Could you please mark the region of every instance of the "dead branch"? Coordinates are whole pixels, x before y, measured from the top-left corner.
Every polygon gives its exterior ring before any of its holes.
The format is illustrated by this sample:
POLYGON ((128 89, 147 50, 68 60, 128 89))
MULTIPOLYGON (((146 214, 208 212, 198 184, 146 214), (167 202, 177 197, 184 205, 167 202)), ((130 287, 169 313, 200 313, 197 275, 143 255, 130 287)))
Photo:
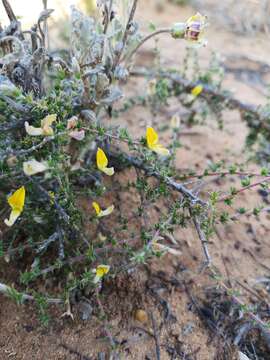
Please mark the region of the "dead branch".
MULTIPOLYGON (((20 295, 20 300, 21 302, 30 301, 36 301, 34 297, 31 295, 30 295, 23 293, 19 293, 15 290, 7 285, 0 283, 0 293, 2 293, 8 296, 10 296, 15 292, 20 295)), ((61 299, 51 298, 47 298, 46 301, 47 303, 52 304, 59 304, 63 303, 63 300, 61 299)))
POLYGON ((3 5, 7 14, 9 18, 10 22, 15 21, 16 23, 17 19, 16 16, 12 9, 11 5, 10 5, 8 0, 2 0, 3 5))

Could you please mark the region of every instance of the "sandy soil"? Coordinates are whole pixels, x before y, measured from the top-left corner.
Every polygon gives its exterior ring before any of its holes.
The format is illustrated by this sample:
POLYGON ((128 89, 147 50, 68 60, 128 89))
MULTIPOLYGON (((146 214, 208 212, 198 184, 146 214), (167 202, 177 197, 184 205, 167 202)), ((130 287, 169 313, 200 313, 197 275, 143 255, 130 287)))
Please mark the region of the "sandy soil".
MULTIPOLYGON (((204 360, 225 359, 232 360, 237 358, 232 347, 230 353, 224 354, 223 341, 218 340, 202 321, 192 306, 192 298, 186 290, 186 283, 196 298, 205 298, 205 288, 214 286, 215 282, 206 274, 199 274, 198 270, 203 260, 201 246, 194 230, 181 230, 174 234, 182 254, 178 257, 166 256, 159 261, 155 261, 139 271, 117 280, 114 289, 108 287, 102 299, 113 336, 118 340, 122 359, 139 360, 156 359, 155 343, 151 313, 158 328, 162 325, 160 336, 161 360, 174 359, 191 359, 204 360), (149 314, 146 323, 140 323, 134 319, 135 309, 144 309, 149 314), (174 349, 178 349, 178 355, 169 354, 174 349), (166 304, 171 307, 166 317, 166 304)), ((18 307, 5 298, 0 296, 0 359, 54 360, 59 359, 103 359, 100 353, 105 353, 108 360, 109 345, 104 339, 105 335, 103 323, 97 315, 87 322, 83 322, 76 317, 74 321, 60 317, 63 310, 53 309, 54 316, 49 328, 42 328, 37 318, 35 310, 28 305, 18 307)), ((259 277, 270 276, 262 265, 269 266, 270 250, 270 215, 266 213, 259 217, 243 218, 241 223, 231 223, 225 226, 218 226, 218 236, 213 238, 210 247, 214 263, 225 278, 230 280, 233 286, 240 291, 240 299, 253 305, 261 293, 270 303, 270 295, 254 281, 259 277), (239 283, 252 290, 255 295, 243 289, 239 283)), ((206 168, 208 160, 213 161, 223 159, 229 164, 237 159, 244 161, 247 155, 243 150, 247 130, 236 111, 226 114, 224 131, 218 130, 216 121, 205 127, 194 127, 195 135, 180 137, 184 146, 177 151, 177 164, 180 169, 192 166, 198 170, 206 168)), ((250 38, 227 32, 212 21, 208 36, 209 45, 201 51, 201 63, 206 64, 211 55, 211 51, 218 51, 224 59, 225 64, 230 68, 234 66, 247 70, 256 68, 258 61, 267 62, 270 49, 269 39, 264 34, 250 38)), ((140 4, 139 18, 141 23, 152 21, 163 26, 186 18, 195 11, 188 7, 182 8, 171 5, 166 7, 166 13, 157 11, 154 0, 140 4)), ((255 85, 245 77, 237 78, 233 72, 227 72, 225 86, 234 90, 237 97, 241 100, 255 104, 264 103, 264 88, 260 83, 255 85)), ((162 60, 166 66, 179 65, 184 51, 183 44, 161 36, 160 43, 162 60)), ((145 125, 149 120, 150 114, 140 108, 129 112, 124 116, 130 128, 136 136, 144 133, 145 125)), ((245 205, 249 208, 263 201, 257 191, 253 190, 239 197, 237 205, 245 205)), ((139 64, 151 63, 151 48, 154 43, 150 43, 143 50, 139 64)), ((175 103, 168 112, 160 115, 155 119, 156 123, 169 121, 171 112, 175 110, 175 103)), ((239 185, 239 180, 225 180, 223 189, 229 189, 231 185, 239 185)), ((132 80, 129 88, 138 89, 136 80, 132 80)), ((256 165, 251 165, 251 169, 256 169, 256 165)), ((216 186, 213 180, 210 186, 216 186)), ((165 135, 164 142, 168 140, 165 135)))

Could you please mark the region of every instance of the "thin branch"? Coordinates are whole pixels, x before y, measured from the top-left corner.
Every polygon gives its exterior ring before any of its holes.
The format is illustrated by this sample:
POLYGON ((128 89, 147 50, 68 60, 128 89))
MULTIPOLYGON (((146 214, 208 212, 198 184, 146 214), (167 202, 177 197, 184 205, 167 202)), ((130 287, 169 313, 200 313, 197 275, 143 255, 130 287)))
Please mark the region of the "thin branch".
POLYGON ((157 326, 156 322, 154 318, 153 313, 150 314, 153 330, 153 334, 155 341, 156 355, 156 359, 159 360, 161 359, 160 348, 160 341, 157 326))
POLYGON ((116 344, 112 335, 109 328, 110 328, 110 326, 107 320, 107 317, 103 306, 100 300, 98 290, 96 289, 95 293, 98 306, 101 312, 101 314, 103 318, 104 324, 104 328, 108 338, 109 338, 111 346, 113 350, 113 355, 118 357, 118 356, 114 349, 116 348, 116 344))
POLYGON ((17 157, 22 157, 30 154, 33 152, 38 150, 42 148, 47 144, 53 141, 57 138, 63 135, 65 135, 67 134, 66 130, 65 132, 61 132, 51 136, 44 137, 44 139, 39 143, 35 145, 28 149, 24 149, 16 152, 16 151, 9 150, 2 155, 0 156, 0 160, 2 161, 10 155, 13 155, 17 157))
POLYGON ((109 6, 108 8, 106 4, 105 7, 106 5, 105 21, 104 30, 104 34, 106 34, 108 29, 109 24, 111 20, 112 9, 113 1, 114 0, 110 0, 109 6))
POLYGON ((199 220, 197 216, 192 213, 192 209, 190 209, 190 215, 192 219, 196 230, 199 238, 201 242, 204 254, 206 259, 206 263, 205 265, 206 267, 210 266, 212 262, 210 254, 208 248, 208 241, 201 227, 200 221, 199 220))
MULTIPOLYGON (((20 295, 20 299, 22 302, 29 301, 36 301, 35 297, 27 294, 18 292, 13 288, 9 286, 2 283, 0 283, 0 293, 3 293, 4 295, 11 296, 16 293, 19 295, 20 295)), ((63 301, 62 299, 52 298, 47 298, 46 301, 47 303, 52 304, 59 304, 63 303, 63 301)))
POLYGON ((137 45, 132 51, 131 53, 126 56, 123 60, 127 62, 130 60, 143 44, 152 38, 158 35, 165 33, 171 33, 171 29, 169 28, 163 28, 165 29, 160 29, 153 32, 144 37, 137 45))
POLYGON ((117 54, 115 57, 112 69, 114 70, 119 63, 123 52, 127 42, 130 26, 132 22, 135 15, 136 10, 138 2, 138 0, 133 0, 133 4, 130 13, 129 18, 127 22, 125 31, 123 37, 122 41, 122 45, 121 49, 117 54))
POLYGON ((8 0, 2 0, 3 5, 9 18, 10 22, 14 21, 18 21, 17 20, 16 16, 12 9, 11 5, 10 5, 8 0))
POLYGON ((227 171, 221 171, 219 172, 206 172, 199 174, 183 174, 179 175, 185 180, 195 178, 213 177, 217 176, 219 177, 232 176, 236 176, 255 177, 264 177, 264 175, 260 174, 260 173, 244 171, 237 171, 233 172, 227 171))
MULTIPOLYGON (((177 182, 171 178, 167 176, 164 176, 157 171, 149 167, 141 160, 126 154, 121 154, 121 159, 131 165, 142 170, 149 176, 155 177, 157 179, 164 182, 170 187, 174 190, 179 192, 184 196, 190 200, 192 204, 199 204, 203 206, 207 206, 207 203, 202 200, 198 197, 190 190, 180 183, 177 182)), ((114 153, 110 153, 111 158, 116 158, 119 156, 118 155, 114 153)))
POLYGON ((218 199, 218 202, 222 202, 231 199, 233 199, 235 196, 240 194, 255 187, 259 186, 267 182, 270 182, 270 176, 267 177, 261 180, 249 185, 242 188, 233 192, 233 194, 226 195, 218 199))
MULTIPOLYGON (((222 102, 232 108, 240 110, 241 112, 245 112, 255 116, 259 124, 256 124, 256 128, 262 128, 270 131, 269 114, 264 114, 260 113, 259 108, 253 105, 245 103, 225 93, 223 93, 212 87, 206 84, 203 84, 203 90, 199 96, 208 99, 209 96, 214 97, 221 102, 222 102)), ((161 78, 166 78, 179 85, 180 85, 188 91, 190 91, 200 83, 198 82, 192 82, 180 76, 179 74, 166 71, 154 72, 150 70, 142 69, 135 69, 129 73, 134 76, 152 77, 161 78)))

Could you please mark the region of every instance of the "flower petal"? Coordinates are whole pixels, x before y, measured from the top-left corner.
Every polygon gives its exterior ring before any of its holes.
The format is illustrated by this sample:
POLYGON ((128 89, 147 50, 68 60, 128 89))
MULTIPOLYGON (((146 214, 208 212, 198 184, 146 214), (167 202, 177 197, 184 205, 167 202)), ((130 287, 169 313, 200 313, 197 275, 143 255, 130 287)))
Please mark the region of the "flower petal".
POLYGON ((203 90, 203 86, 202 85, 198 85, 194 87, 191 92, 194 97, 196 97, 200 95, 203 90))
POLYGON ((73 129, 77 126, 78 122, 78 120, 77 116, 72 116, 67 122, 67 130, 73 129))
POLYGON ((22 187, 15 191, 12 195, 8 197, 8 202, 13 211, 14 210, 21 212, 23 211, 23 209, 25 201, 25 188, 23 185, 22 187))
POLYGON ((96 269, 96 275, 100 277, 100 278, 104 276, 109 272, 110 268, 110 266, 106 265, 99 265, 96 269))
POLYGON ((105 167, 101 169, 99 169, 107 175, 110 176, 114 175, 114 169, 113 167, 109 168, 105 167))
POLYGON ((25 122, 25 129, 27 134, 33 136, 38 136, 43 135, 43 129, 41 128, 37 128, 30 125, 29 124, 28 122, 25 122))
POLYGON ((57 115, 55 114, 50 114, 52 115, 48 115, 43 119, 41 121, 41 127, 43 128, 47 127, 51 127, 52 123, 56 121, 57 117, 57 115))
POLYGON ((48 170, 48 166, 47 162, 40 162, 34 159, 33 159, 23 163, 23 170, 26 175, 31 176, 45 171, 48 170))
POLYGON ((100 148, 99 147, 96 154, 96 158, 97 166, 99 170, 103 171, 103 169, 107 167, 108 163, 108 160, 106 155, 102 149, 100 148))
POLYGON ((99 213, 98 216, 99 218, 104 217, 109 215, 113 212, 114 208, 114 205, 111 205, 111 206, 104 210, 99 213))
POLYGON ((98 217, 101 212, 101 209, 98 203, 96 202, 92 202, 92 205, 96 212, 96 213, 98 217))
POLYGON ((82 141, 85 137, 85 130, 73 130, 75 131, 71 131, 69 134, 70 137, 78 141, 82 141))
POLYGON ((169 155, 170 157, 170 151, 162 145, 161 144, 157 144, 152 147, 153 148, 151 149, 159 155, 168 157, 169 155))
POLYGON ((158 135, 155 130, 151 127, 148 127, 146 133, 147 146, 151 149, 153 145, 157 144, 158 140, 158 135))
POLYGON ((21 213, 21 211, 17 210, 12 210, 10 214, 10 215, 9 219, 5 219, 4 221, 7 226, 11 227, 16 221, 20 215, 21 213))

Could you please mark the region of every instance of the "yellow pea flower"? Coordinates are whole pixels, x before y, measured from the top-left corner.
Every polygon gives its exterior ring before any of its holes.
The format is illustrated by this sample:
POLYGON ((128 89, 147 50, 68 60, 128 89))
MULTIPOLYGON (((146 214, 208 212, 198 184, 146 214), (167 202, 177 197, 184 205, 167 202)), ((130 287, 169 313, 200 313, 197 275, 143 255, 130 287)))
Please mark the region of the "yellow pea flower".
POLYGON ((96 155, 96 161, 98 169, 106 174, 106 175, 111 176, 114 174, 114 169, 113 167, 109 168, 107 167, 108 163, 108 160, 106 155, 102 149, 100 148, 98 148, 96 155))
POLYGON ((203 87, 202 85, 198 85, 194 87, 191 92, 194 97, 195 97, 199 96, 202 92, 203 91, 203 87))
POLYGON ((53 122, 55 122, 57 118, 57 115, 55 114, 51 114, 53 115, 48 115, 42 120, 41 121, 41 127, 39 128, 29 125, 29 123, 27 122, 25 122, 25 129, 27 133, 28 134, 32 136, 52 136, 54 133, 54 131, 52 127, 53 122))
POLYGON ((5 219, 4 221, 7 226, 11 227, 16 221, 18 217, 19 217, 23 210, 25 201, 25 188, 23 185, 22 187, 15 191, 12 195, 8 197, 8 202, 12 210, 9 219, 5 219))
POLYGON ((107 273, 108 275, 109 269, 110 271, 110 266, 106 265, 99 265, 94 271, 96 274, 94 280, 93 280, 95 284, 99 282, 107 273))
POLYGON ((40 162, 34 159, 24 162, 23 163, 23 170, 26 175, 31 176, 45 171, 48 170, 48 163, 46 162, 40 162))
POLYGON ((99 218, 110 215, 113 211, 114 209, 114 205, 112 205, 106 209, 105 210, 101 210, 101 209, 98 203, 97 202, 93 202, 92 205, 96 212, 97 217, 99 218))
POLYGON ((160 155, 165 156, 169 156, 171 152, 162 145, 158 143, 158 135, 155 130, 151 127, 148 127, 146 132, 146 136, 147 144, 148 148, 153 151, 160 155))

